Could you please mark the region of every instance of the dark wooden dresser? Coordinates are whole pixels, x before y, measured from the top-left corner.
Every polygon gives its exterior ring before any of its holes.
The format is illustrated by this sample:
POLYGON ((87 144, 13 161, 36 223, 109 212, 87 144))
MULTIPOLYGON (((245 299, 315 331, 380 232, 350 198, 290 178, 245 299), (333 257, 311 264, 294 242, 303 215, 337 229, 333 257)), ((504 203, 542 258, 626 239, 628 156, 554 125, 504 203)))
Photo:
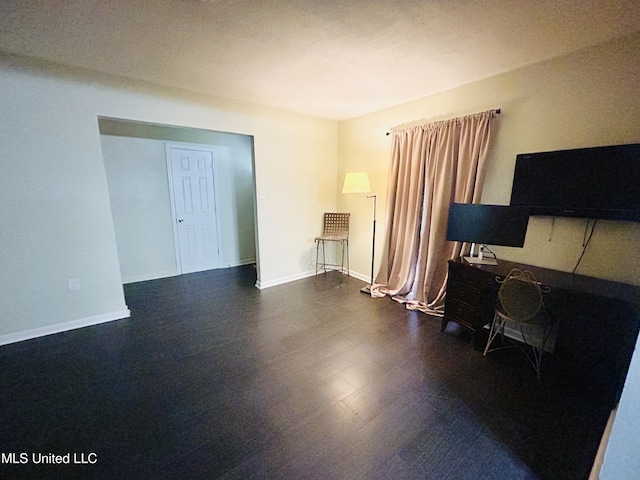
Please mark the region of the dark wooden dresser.
POLYGON ((498 290, 500 285, 497 280, 503 278, 514 268, 531 271, 542 285, 551 289, 545 296, 545 307, 559 322, 556 344, 551 364, 554 378, 582 389, 589 389, 606 404, 616 404, 623 386, 640 327, 640 287, 636 286, 522 264, 499 260, 497 266, 471 265, 460 259, 449 261, 445 311, 440 329, 444 332, 449 322, 457 322, 471 331, 473 345, 476 350, 483 351, 487 337, 486 325, 491 322, 498 290))
POLYGON ((493 307, 499 286, 495 279, 497 273, 495 269, 477 267, 467 264, 462 260, 449 261, 447 286, 445 302, 445 312, 442 320, 441 331, 445 330, 449 321, 454 321, 475 332, 485 324, 487 319, 491 321, 493 307))

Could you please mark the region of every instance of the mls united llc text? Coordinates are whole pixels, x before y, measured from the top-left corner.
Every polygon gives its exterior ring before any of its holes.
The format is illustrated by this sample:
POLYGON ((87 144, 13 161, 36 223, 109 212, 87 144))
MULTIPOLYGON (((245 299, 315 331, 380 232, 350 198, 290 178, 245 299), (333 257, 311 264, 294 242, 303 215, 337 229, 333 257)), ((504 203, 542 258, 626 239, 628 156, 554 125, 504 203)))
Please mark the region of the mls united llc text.
POLYGON ((13 452, 7 453, 1 453, 0 460, 2 464, 26 464, 30 463, 35 464, 94 464, 98 462, 97 453, 68 453, 64 454, 44 453, 33 453, 29 454, 24 452, 20 453, 13 452))

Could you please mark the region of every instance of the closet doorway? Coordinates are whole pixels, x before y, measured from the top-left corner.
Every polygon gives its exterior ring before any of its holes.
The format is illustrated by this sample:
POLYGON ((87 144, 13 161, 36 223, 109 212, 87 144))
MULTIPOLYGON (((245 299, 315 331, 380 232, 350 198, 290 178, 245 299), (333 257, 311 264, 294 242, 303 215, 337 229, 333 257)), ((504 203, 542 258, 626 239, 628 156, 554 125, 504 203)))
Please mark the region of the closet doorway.
MULTIPOLYGON (((182 149, 211 152, 211 183, 207 182, 208 208, 215 211, 215 220, 211 226, 210 236, 213 241, 217 238, 217 248, 212 245, 212 259, 203 269, 224 268, 256 264, 258 275, 254 166, 252 136, 99 117, 100 136, 104 163, 108 185, 122 280, 124 284, 173 276, 203 268, 183 265, 176 255, 176 223, 181 217, 176 215, 174 202, 170 194, 175 185, 171 182, 168 153, 171 144, 182 149)), ((192 190, 194 205, 200 202, 202 190, 192 190)), ((197 240, 197 236, 187 232, 182 243, 197 240)), ((197 177, 190 179, 192 188, 195 182, 199 185, 203 182, 197 177)), ((208 158, 196 156, 193 161, 202 165, 200 158, 208 158)))

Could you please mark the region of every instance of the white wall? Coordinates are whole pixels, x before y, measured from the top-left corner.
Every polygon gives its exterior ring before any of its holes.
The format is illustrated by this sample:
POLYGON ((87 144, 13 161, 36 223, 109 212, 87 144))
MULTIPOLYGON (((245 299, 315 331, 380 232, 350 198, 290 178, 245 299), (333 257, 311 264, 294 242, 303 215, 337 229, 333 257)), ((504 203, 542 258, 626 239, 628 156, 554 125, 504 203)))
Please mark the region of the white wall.
POLYGON ((314 237, 318 232, 322 212, 335 208, 337 167, 337 123, 251 105, 214 99, 55 66, 39 64, 11 56, 0 56, 0 158, 3 168, 0 184, 2 229, 0 233, 0 260, 3 267, 0 273, 0 343, 58 329, 61 324, 71 324, 122 317, 128 314, 123 292, 105 170, 101 151, 98 116, 245 134, 254 137, 256 187, 265 194, 256 204, 259 272, 259 285, 266 286, 310 274, 314 237), (68 278, 78 278, 82 289, 70 292, 67 283, 68 278))
POLYGON ((87 89, 75 89, 72 83, 53 78, 33 77, 3 64, 0 68, 0 159, 3 171, 0 180, 2 221, 0 257, 0 341, 21 338, 4 336, 69 322, 128 315, 124 301, 105 176, 101 156, 96 116, 89 113, 87 89), (80 290, 70 291, 67 282, 71 278, 79 280, 80 290))
MULTIPOLYGON (((630 368, 614 422, 599 478, 603 480, 628 480, 636 479, 640 470, 640 457, 638 453, 638 445, 640 440, 640 356, 636 353, 631 362, 630 368)), ((636 352, 640 351, 640 337, 636 345, 636 352)))
POLYGON ((101 135, 101 143, 109 189, 110 199, 122 279, 122 283, 127 283, 176 275, 177 269, 174 245, 165 148, 164 141, 101 135))
MULTIPOLYGON (((101 135, 101 142, 108 182, 115 231, 123 283, 127 283, 164 277, 179 274, 175 256, 165 146, 184 144, 153 139, 106 135, 101 135)), ((226 267, 252 263, 256 261, 252 145, 254 140, 249 136, 220 133, 219 137, 234 137, 226 143, 233 145, 199 145, 214 149, 217 196, 217 212, 220 224, 219 241, 221 266, 226 267)))

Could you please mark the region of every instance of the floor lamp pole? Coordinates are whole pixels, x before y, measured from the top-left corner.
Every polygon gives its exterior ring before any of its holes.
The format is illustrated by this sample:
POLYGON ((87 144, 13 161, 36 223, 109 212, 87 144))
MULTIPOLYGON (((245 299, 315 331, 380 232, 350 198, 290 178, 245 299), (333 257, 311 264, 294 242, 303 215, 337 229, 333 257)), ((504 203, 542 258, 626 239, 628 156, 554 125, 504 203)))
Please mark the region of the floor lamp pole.
POLYGON ((367 198, 373 198, 374 200, 373 230, 372 237, 372 252, 371 269, 371 273, 370 284, 360 289, 360 291, 364 293, 371 294, 371 290, 373 285, 374 277, 374 267, 375 245, 376 221, 376 206, 377 200, 376 195, 367 195, 367 198))

